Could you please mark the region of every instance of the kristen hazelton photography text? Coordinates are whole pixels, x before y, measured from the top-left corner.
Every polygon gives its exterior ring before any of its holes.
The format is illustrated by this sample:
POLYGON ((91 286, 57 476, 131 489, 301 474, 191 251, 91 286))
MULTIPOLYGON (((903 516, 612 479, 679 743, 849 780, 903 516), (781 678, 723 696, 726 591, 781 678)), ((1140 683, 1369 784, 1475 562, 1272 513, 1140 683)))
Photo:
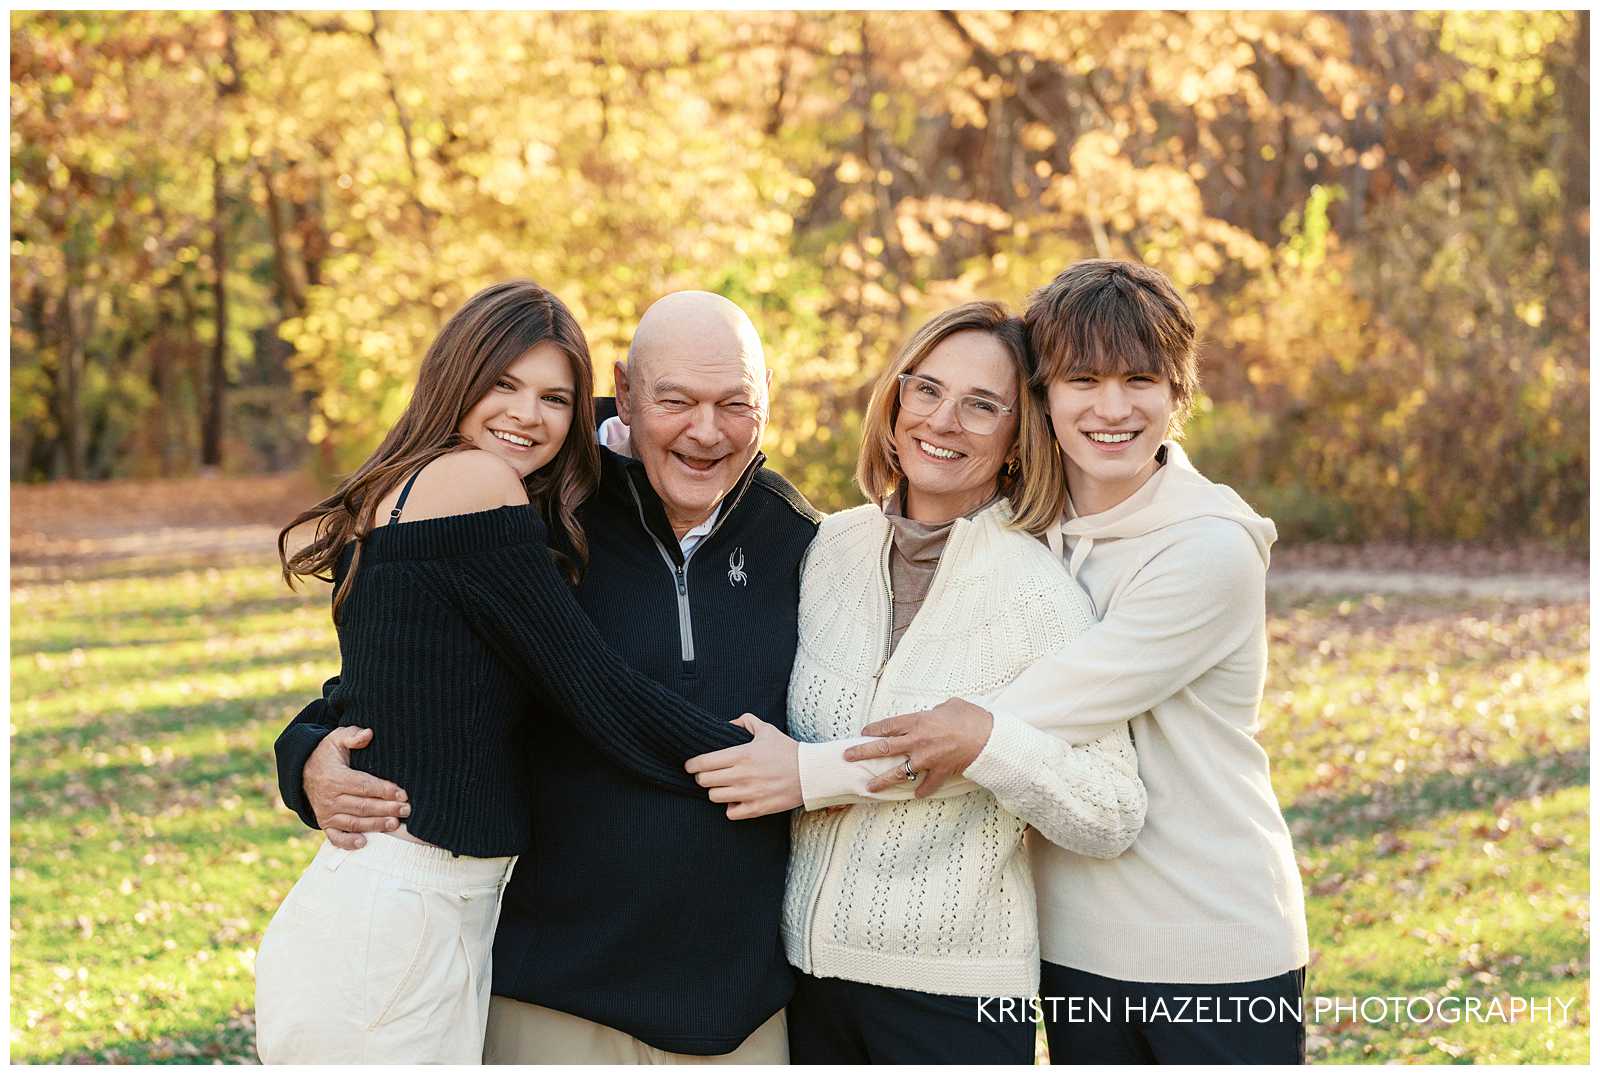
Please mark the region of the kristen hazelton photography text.
POLYGON ((1175 1023, 1269 1023, 1286 1018, 1298 1023, 1404 1021, 1416 1024, 1470 1022, 1513 1022, 1528 1020, 1564 1025, 1570 1021, 1574 1000, 1484 997, 1313 997, 1291 1001, 1264 997, 1232 997, 1223 1002, 1212 996, 1182 996, 1126 999, 1118 1006, 1106 999, 1087 996, 1041 996, 1030 998, 979 998, 977 1005, 977 1020, 1040 1022, 1047 1018, 1073 1023, 1148 1020, 1175 1023))
POLYGON ((419 1059, 666 1061, 713 1053, 751 1061, 1097 1060, 1113 1028, 1152 1061, 1583 1063, 1589 1055, 1589 12, 194 12, 20 12, 11 14, 11 1059, 29 1064, 419 1059), (289 566, 348 581, 332 618, 333 589, 279 561, 279 531, 319 503, 334 544, 289 566), (927 710, 911 754, 876 755, 871 722, 927 710), (1111 696, 1139 699, 1113 723, 1089 722, 1111 696), (1186 666, 1165 694, 1154 663, 1162 652, 1186 666), (1168 613, 1140 619, 1140 587, 1168 613))

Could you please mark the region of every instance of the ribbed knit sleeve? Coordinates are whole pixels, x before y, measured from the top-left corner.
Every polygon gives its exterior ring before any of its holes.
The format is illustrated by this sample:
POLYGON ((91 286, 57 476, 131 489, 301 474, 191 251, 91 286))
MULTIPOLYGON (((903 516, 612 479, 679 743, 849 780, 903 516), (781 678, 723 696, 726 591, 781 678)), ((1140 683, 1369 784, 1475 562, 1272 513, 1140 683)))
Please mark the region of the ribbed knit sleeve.
POLYGON ((279 791, 284 804, 299 816, 303 823, 314 829, 321 829, 303 789, 303 770, 311 755, 322 741, 333 729, 334 719, 328 708, 327 697, 340 680, 336 675, 324 683, 323 696, 306 705, 280 734, 274 745, 279 791))
POLYGON ((665 788, 697 796, 705 794, 682 767, 689 757, 751 741, 749 734, 728 722, 739 714, 716 715, 686 701, 628 665, 605 642, 576 601, 548 552, 544 525, 532 507, 514 507, 478 515, 420 522, 396 531, 417 539, 416 558, 408 565, 426 584, 443 594, 501 660, 591 744, 625 770, 665 788), (441 542, 429 548, 423 528, 436 521, 461 525, 437 531, 441 542), (464 531, 481 525, 488 531, 462 539, 464 531))

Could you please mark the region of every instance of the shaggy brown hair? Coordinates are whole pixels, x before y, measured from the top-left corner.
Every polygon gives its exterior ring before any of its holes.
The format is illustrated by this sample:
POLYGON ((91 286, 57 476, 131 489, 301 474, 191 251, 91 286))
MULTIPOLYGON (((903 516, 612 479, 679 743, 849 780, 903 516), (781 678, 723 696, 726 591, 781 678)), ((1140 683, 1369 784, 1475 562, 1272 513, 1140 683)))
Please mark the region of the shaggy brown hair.
POLYGON ((1170 386, 1175 407, 1168 435, 1178 434, 1199 388, 1195 320, 1173 283, 1162 273, 1146 265, 1110 259, 1089 259, 1073 264, 1033 295, 1023 317, 1036 364, 1031 386, 1041 394, 1051 383, 1084 371, 1099 376, 1139 373, 1162 376, 1170 386))

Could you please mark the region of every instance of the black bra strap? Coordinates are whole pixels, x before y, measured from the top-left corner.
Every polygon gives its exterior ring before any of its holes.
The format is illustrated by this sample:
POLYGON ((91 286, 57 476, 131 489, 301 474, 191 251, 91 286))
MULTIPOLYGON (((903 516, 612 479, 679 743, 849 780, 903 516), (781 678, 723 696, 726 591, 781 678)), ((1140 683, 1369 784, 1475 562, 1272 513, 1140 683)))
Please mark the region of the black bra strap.
POLYGON ((389 522, 393 524, 399 520, 402 509, 416 480, 423 470, 419 469, 406 482, 391 512, 389 522))

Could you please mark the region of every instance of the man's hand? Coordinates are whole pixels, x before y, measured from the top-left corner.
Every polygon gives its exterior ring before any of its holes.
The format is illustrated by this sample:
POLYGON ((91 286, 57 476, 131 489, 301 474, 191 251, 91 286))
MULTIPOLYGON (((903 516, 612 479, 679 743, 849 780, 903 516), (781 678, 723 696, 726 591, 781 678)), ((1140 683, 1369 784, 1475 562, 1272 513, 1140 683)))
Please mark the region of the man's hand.
POLYGON ((802 805, 797 744, 787 735, 748 712, 731 722, 752 734, 753 742, 700 755, 688 760, 684 768, 695 776, 698 784, 709 789, 710 801, 729 804, 726 813, 731 820, 750 819, 787 811, 802 805))
MULTIPOLYGON (((952 698, 930 710, 887 718, 870 724, 862 729, 862 735, 882 737, 879 742, 859 745, 848 749, 843 756, 846 761, 866 761, 892 755, 906 755, 911 769, 920 774, 915 793, 919 799, 928 796, 946 780, 961 773, 972 764, 987 743, 993 724, 993 716, 986 710, 960 698, 952 698)), ((898 769, 877 777, 868 784, 868 791, 884 791, 901 783, 904 774, 898 769)))
POLYGON ((364 832, 394 831, 411 810, 405 791, 391 782, 352 769, 349 764, 352 750, 363 748, 371 742, 372 730, 342 726, 328 734, 308 758, 302 774, 303 789, 319 824, 330 842, 341 849, 356 850, 365 845, 364 832))

